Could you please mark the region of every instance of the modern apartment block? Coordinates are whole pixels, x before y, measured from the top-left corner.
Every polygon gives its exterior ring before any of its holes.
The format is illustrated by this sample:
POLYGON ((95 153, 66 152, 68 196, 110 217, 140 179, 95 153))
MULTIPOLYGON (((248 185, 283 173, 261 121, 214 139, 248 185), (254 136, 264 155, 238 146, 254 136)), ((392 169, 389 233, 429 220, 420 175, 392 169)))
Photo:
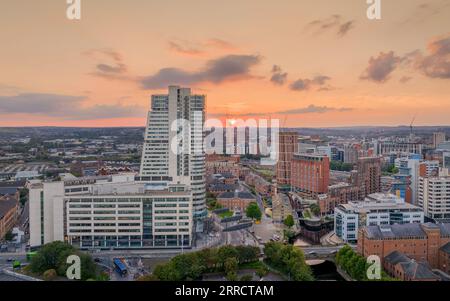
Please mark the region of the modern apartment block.
POLYGON ((381 161, 380 157, 362 157, 358 158, 356 179, 356 185, 360 190, 360 199, 363 199, 370 194, 381 192, 381 161))
POLYGON ((55 241, 65 241, 79 248, 177 248, 190 247, 192 239, 192 192, 184 185, 170 185, 163 189, 159 189, 147 184, 133 174, 123 174, 104 177, 72 178, 57 182, 35 182, 30 185, 30 246, 35 247, 55 241))
POLYGON ((207 213, 206 208, 205 153, 203 148, 205 112, 205 96, 191 94, 190 88, 181 88, 177 86, 170 86, 168 94, 158 95, 152 95, 151 104, 151 111, 149 111, 141 163, 140 175, 155 185, 182 184, 189 186, 193 194, 193 211, 194 219, 203 219, 207 213))
POLYGON ((418 207, 404 202, 403 199, 391 194, 375 193, 366 197, 364 201, 358 202, 350 202, 347 204, 341 204, 335 208, 334 227, 336 235, 346 242, 357 242, 358 229, 363 226, 386 225, 409 223, 423 223, 424 219, 424 212, 418 207))
POLYGON ((395 166, 399 169, 399 173, 410 177, 411 201, 412 204, 418 204, 419 176, 429 176, 435 173, 439 168, 439 161, 423 161, 420 155, 415 154, 411 154, 406 157, 399 158, 395 160, 395 166))
POLYGON ((433 144, 433 148, 437 149, 436 148, 443 142, 446 141, 446 134, 443 132, 436 132, 432 134, 434 135, 433 136, 432 140, 433 144))
POLYGON ((292 172, 291 175, 291 184, 293 191, 312 197, 315 197, 321 194, 327 193, 329 184, 330 170, 330 164, 329 157, 324 155, 310 154, 294 154, 291 165, 292 172))
POLYGON ((276 167, 276 172, 277 182, 279 186, 290 186, 291 182, 291 164, 294 153, 298 153, 299 146, 298 139, 298 133, 294 132, 279 132, 279 140, 278 161, 276 167))
POLYGON ((425 215, 429 218, 436 220, 450 220, 450 177, 448 169, 441 169, 438 175, 421 177, 419 179, 419 191, 418 198, 419 206, 423 208, 425 215))

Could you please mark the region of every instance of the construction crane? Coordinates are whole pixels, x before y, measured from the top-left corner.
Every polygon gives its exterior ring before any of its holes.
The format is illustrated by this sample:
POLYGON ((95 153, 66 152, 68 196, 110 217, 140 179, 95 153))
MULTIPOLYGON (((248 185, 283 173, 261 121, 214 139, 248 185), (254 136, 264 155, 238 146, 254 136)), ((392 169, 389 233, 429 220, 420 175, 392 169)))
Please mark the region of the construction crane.
POLYGON ((413 118, 410 124, 410 136, 412 139, 413 135, 413 125, 415 121, 416 117, 416 113, 413 117, 413 118))

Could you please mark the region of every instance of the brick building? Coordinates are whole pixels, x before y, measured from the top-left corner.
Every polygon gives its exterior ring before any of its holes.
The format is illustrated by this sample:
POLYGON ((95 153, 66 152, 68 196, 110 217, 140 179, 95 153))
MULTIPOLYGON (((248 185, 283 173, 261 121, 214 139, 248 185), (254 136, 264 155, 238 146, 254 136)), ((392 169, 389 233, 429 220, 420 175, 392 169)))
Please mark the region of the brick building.
POLYGON ((236 192, 225 192, 219 195, 218 194, 217 200, 223 207, 228 208, 232 210, 239 210, 244 213, 248 205, 252 202, 256 202, 256 198, 250 193, 246 192, 240 192, 234 191, 236 192))
POLYGON ((15 195, 8 195, 0 196, 0 240, 4 238, 4 237, 14 226, 18 218, 19 212, 19 200, 18 202, 19 196, 17 192, 15 195))
POLYGON ((291 185, 294 191, 312 197, 317 197, 318 195, 327 193, 329 184, 330 172, 330 164, 329 157, 325 155, 307 154, 294 154, 291 166, 292 170, 291 181, 291 185))
POLYGON ((298 138, 298 133, 294 132, 280 132, 279 135, 278 161, 276 167, 276 172, 277 182, 279 186, 289 186, 291 183, 291 164, 293 155, 298 152, 299 147, 298 138))
POLYGON ((381 192, 381 157, 364 157, 358 158, 357 165, 356 181, 356 185, 360 190, 360 194, 359 196, 361 200, 368 195, 377 192, 381 192))
POLYGON ((420 262, 427 261, 432 268, 448 269, 448 257, 441 253, 448 249, 445 247, 450 241, 450 223, 442 224, 425 223, 421 224, 413 223, 415 224, 401 224, 377 226, 369 226, 360 228, 358 235, 358 245, 357 247, 358 253, 365 257, 372 255, 378 255, 382 260, 393 251, 401 252, 410 258, 420 262))

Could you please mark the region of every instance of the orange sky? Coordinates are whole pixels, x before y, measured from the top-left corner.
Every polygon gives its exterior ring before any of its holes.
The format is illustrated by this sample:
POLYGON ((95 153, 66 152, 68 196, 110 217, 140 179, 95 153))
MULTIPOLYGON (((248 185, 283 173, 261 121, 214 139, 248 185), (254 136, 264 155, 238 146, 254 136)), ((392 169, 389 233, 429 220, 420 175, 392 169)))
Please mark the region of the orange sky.
POLYGON ((82 0, 82 17, 80 21, 66 20, 66 0, 3 0, 0 14, 0 126, 144 126, 151 93, 165 93, 167 83, 192 87, 195 92, 207 95, 209 117, 247 118, 280 118, 280 126, 325 127, 360 125, 407 125, 416 114, 416 125, 450 125, 450 0, 412 0, 382 1, 382 20, 371 21, 366 18, 366 0, 317 0, 313 1, 291 0, 231 0, 227 1, 195 0, 186 1, 174 0, 149 1, 145 0, 82 0))

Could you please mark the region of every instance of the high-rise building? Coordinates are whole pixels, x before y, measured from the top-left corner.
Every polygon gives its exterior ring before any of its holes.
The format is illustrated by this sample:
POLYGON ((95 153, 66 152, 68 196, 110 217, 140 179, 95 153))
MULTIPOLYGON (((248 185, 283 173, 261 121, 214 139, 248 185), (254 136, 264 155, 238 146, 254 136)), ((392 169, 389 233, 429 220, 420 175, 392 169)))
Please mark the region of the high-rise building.
POLYGON ((450 219, 450 177, 448 169, 441 169, 438 175, 422 177, 419 178, 419 197, 418 203, 423 209, 428 218, 439 220, 446 220, 450 219))
POLYGON ((411 200, 411 204, 418 204, 418 198, 419 176, 429 176, 436 172, 439 168, 439 161, 423 161, 420 155, 414 154, 410 154, 409 156, 396 159, 395 161, 395 165, 399 170, 399 175, 406 175, 410 177, 411 200))
POLYGON ((324 194, 328 192, 330 173, 330 164, 329 157, 323 155, 311 154, 294 154, 291 165, 291 186, 294 191, 313 197, 317 196, 320 194, 324 194))
POLYGON ((450 152, 443 152, 442 159, 442 164, 443 162, 442 167, 445 168, 446 168, 450 170, 450 152))
POLYGON ((442 142, 446 141, 446 134, 443 132, 437 132, 433 133, 433 148, 437 148, 442 142))
POLYGON ((205 96, 191 94, 190 88, 181 88, 177 86, 170 86, 168 94, 158 95, 152 95, 151 104, 151 110, 148 114, 148 120, 145 133, 145 138, 142 156, 140 173, 141 177, 146 178, 154 184, 181 184, 188 185, 193 193, 193 209, 194 219, 201 219, 207 215, 205 200, 206 196, 205 171, 205 153, 203 148, 205 112, 205 96))
POLYGON ((361 157, 363 158, 358 158, 356 180, 356 185, 360 190, 360 199, 363 199, 370 194, 374 193, 381 192, 381 157, 361 157))
POLYGON ((277 184, 281 187, 282 186, 286 186, 291 184, 291 164, 293 155, 298 152, 298 133, 294 132, 280 132, 279 135, 278 161, 276 167, 277 184))

